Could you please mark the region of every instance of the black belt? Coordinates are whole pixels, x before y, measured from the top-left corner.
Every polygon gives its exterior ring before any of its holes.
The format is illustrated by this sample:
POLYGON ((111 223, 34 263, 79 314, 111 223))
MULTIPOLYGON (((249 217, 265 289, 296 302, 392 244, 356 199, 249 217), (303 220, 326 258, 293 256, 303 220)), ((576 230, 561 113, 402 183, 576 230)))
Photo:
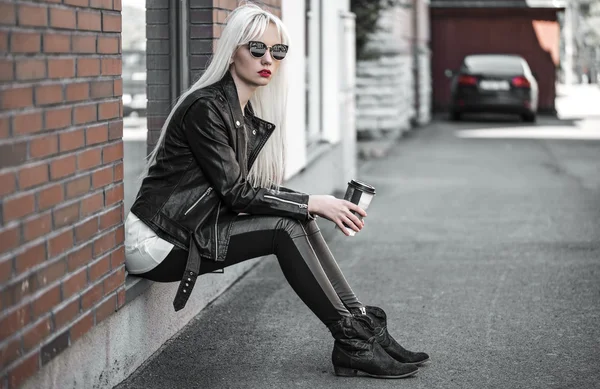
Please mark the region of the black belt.
POLYGON ((198 249, 198 247, 195 241, 195 233, 190 238, 190 242, 186 267, 175 297, 173 303, 175 311, 178 311, 185 307, 200 271, 201 258, 198 249))

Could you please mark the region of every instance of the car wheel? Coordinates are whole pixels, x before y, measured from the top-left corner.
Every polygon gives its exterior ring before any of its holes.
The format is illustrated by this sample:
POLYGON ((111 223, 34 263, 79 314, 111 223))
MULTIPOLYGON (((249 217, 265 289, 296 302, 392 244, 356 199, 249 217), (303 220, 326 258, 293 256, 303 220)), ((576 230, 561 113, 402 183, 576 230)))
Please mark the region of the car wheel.
POLYGON ((521 116, 523 121, 526 122, 531 123, 535 123, 536 121, 536 115, 532 113, 528 114, 525 114, 521 116))
POLYGON ((453 121, 460 121, 462 116, 460 112, 452 111, 450 113, 450 119, 453 121))

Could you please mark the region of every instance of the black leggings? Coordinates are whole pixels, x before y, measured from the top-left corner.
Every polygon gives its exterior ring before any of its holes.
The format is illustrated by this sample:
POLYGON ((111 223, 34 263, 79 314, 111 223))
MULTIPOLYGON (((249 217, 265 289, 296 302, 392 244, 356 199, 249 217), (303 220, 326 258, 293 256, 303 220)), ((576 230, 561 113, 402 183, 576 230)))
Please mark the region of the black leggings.
MULTIPOLYGON (((202 260, 200 274, 206 274, 241 262, 252 258, 275 254, 285 277, 295 292, 320 320, 326 325, 332 324, 345 316, 351 316, 347 308, 359 308, 363 306, 354 294, 340 270, 323 237, 315 220, 304 222, 282 217, 257 215, 244 215, 237 218, 232 227, 230 241, 225 261, 221 262, 202 260)), ((158 266, 150 271, 138 276, 161 282, 172 282, 181 280, 186 265, 187 251, 174 248, 158 266)))

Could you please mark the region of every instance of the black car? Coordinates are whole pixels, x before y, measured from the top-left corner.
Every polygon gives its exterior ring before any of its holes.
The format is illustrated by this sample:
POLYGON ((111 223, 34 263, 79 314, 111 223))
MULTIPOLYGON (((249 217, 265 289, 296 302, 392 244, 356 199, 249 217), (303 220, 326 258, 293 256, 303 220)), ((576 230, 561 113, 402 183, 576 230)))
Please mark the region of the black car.
POLYGON ((495 113, 518 114, 525 122, 535 122, 538 103, 538 84, 526 60, 519 55, 491 54, 466 55, 458 72, 446 71, 446 76, 452 77, 451 91, 450 116, 452 120, 460 120, 463 113, 495 113))

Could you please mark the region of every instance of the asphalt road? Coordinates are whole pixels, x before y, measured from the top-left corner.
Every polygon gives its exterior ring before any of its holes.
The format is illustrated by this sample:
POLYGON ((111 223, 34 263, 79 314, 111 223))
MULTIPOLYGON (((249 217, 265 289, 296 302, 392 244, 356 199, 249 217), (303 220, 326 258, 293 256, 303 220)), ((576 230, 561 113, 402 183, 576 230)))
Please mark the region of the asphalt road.
MULTIPOLYGON (((534 127, 506 117, 475 117, 459 123, 449 123, 442 117, 397 143, 384 158, 367 162, 360 168, 360 178, 378 188, 363 231, 351 239, 338 234, 329 245, 351 285, 364 303, 378 305, 388 311, 391 333, 405 346, 430 353, 432 361, 413 378, 398 380, 335 377, 329 358, 333 342, 326 328, 313 316, 289 287, 274 259, 266 259, 209 306, 143 366, 117 388, 392 388, 600 388, 600 139, 600 117, 594 117, 593 109, 585 111, 572 95, 564 105, 575 107, 559 119, 541 118, 534 127)), ((321 229, 333 229, 332 223, 320 221, 321 229)))

